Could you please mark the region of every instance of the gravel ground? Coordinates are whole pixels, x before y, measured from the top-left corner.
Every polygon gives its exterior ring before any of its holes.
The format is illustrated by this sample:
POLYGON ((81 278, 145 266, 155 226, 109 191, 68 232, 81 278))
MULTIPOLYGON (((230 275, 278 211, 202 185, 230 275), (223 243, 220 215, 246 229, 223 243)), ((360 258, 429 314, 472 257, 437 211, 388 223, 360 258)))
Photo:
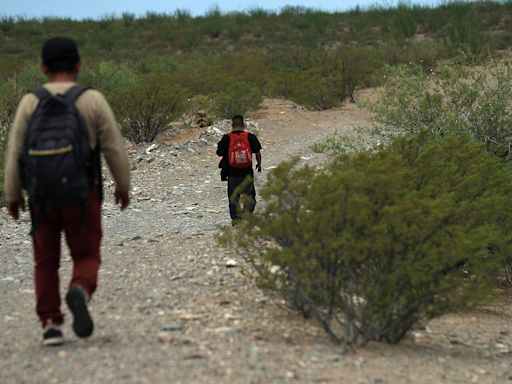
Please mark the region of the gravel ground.
MULTIPOLYGON (((414 331, 400 345, 370 344, 366 349, 348 353, 330 342, 320 329, 257 289, 243 274, 244 263, 241 257, 218 246, 215 239, 220 227, 230 223, 227 207, 226 185, 219 180, 214 146, 225 126, 198 130, 197 138, 189 142, 138 146, 129 149, 133 170, 134 202, 127 212, 120 213, 108 198, 105 203, 103 257, 99 289, 90 306, 96 322, 95 334, 88 340, 77 340, 67 323, 65 330, 67 344, 57 348, 41 347, 41 333, 34 311, 31 247, 27 234, 29 227, 27 214, 19 223, 13 223, 3 212, 0 216, 0 318, 3 328, 0 350, 0 383, 270 383, 487 383, 512 382, 511 350, 512 304, 508 298, 491 307, 436 319, 414 331)), ((367 121, 368 117, 353 106, 331 111, 309 112, 285 101, 267 100, 265 109, 254 115, 252 129, 257 130, 263 145, 264 173, 258 176, 257 185, 261 185, 267 171, 284 159, 298 155, 307 163, 324 162, 324 156, 310 152, 309 145, 330 133, 349 129, 367 121)), ((62 257, 62 290, 64 294, 71 267, 69 255, 62 257)), ((107 196, 113 185, 107 181, 107 196)))

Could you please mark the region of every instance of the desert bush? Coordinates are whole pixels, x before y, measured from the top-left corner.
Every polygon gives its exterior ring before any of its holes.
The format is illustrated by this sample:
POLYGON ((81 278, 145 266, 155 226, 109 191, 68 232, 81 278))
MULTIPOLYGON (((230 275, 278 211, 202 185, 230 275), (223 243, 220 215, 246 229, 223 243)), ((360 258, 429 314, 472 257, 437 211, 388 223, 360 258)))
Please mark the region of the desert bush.
POLYGON ((404 3, 399 5, 393 14, 392 19, 392 25, 399 37, 407 38, 411 38, 415 35, 418 22, 415 18, 413 13, 409 6, 404 3))
POLYGON ((85 84, 92 86, 103 92, 108 97, 109 97, 118 90, 132 86, 137 82, 137 74, 133 66, 127 63, 118 63, 111 61, 106 62, 101 62, 97 64, 93 63, 85 66, 84 70, 80 75, 80 81, 85 84))
POLYGON ((270 173, 268 181, 261 193, 265 203, 261 211, 247 218, 238 228, 226 230, 223 240, 248 257, 260 286, 280 294, 292 305, 306 314, 314 316, 323 328, 335 341, 363 345, 373 340, 397 343, 419 321, 488 300, 492 290, 492 281, 501 261, 510 254, 512 183, 497 160, 483 151, 480 146, 467 136, 450 135, 443 140, 423 134, 397 139, 393 144, 376 152, 363 151, 340 156, 323 168, 296 167, 296 162, 284 163, 270 173))
POLYGON ((129 139, 135 142, 152 142, 168 125, 174 119, 180 116, 184 112, 186 103, 186 94, 184 89, 174 83, 173 78, 166 74, 153 73, 140 76, 134 84, 120 89, 113 93, 111 98, 113 107, 119 119, 123 134, 129 139))
POLYGON ((202 24, 202 29, 206 35, 212 38, 218 38, 224 30, 224 24, 222 14, 218 6, 214 6, 209 9, 205 16, 204 21, 202 24))
POLYGON ((380 130, 376 130, 375 127, 367 126, 358 127, 348 132, 336 132, 321 141, 313 143, 310 147, 313 152, 327 154, 331 156, 335 156, 347 153, 354 153, 362 150, 366 150, 370 151, 379 149, 382 143, 379 139, 381 132, 380 130))
POLYGON ((483 37, 481 32, 482 30, 481 26, 479 26, 480 20, 468 20, 462 19, 447 26, 443 36, 445 43, 453 47, 463 53, 466 58, 468 58, 469 64, 476 64, 484 49, 483 37))
POLYGON ((263 98, 258 88, 250 86, 249 84, 242 82, 234 82, 228 89, 226 92, 220 93, 214 95, 214 110, 217 116, 223 118, 230 118, 236 114, 243 115, 247 112, 257 110, 261 105, 263 101, 263 98))
POLYGON ((417 66, 400 66, 389 69, 384 94, 376 103, 362 103, 375 113, 376 120, 386 136, 401 134, 413 134, 426 131, 440 138, 451 132, 465 133, 484 143, 487 151, 505 160, 511 160, 512 154, 512 63, 508 62, 490 64, 477 70, 453 66, 440 67, 435 70, 425 71, 417 66))
POLYGON ((343 91, 339 84, 342 82, 340 72, 332 73, 327 76, 322 68, 317 67, 307 70, 285 71, 277 73, 273 78, 270 83, 271 94, 278 97, 287 98, 310 109, 314 109, 319 110, 331 108, 340 104, 343 100, 343 91))
POLYGON ((358 89, 372 84, 372 77, 375 72, 382 67, 382 63, 373 51, 365 48, 352 48, 333 52, 314 49, 299 49, 285 50, 277 55, 277 60, 273 61, 274 67, 282 69, 276 71, 269 83, 270 92, 273 96, 288 98, 311 109, 327 109, 338 105, 345 100, 355 101, 355 94, 358 89))
POLYGON ((197 113, 202 110, 211 110, 213 101, 210 97, 203 95, 195 95, 190 99, 188 112, 193 114, 197 113))
POLYGON ((123 12, 121 15, 122 21, 123 19, 124 26, 128 28, 132 26, 134 24, 136 17, 136 16, 134 13, 130 12, 123 12))
POLYGON ((381 59, 376 55, 375 50, 364 48, 352 48, 342 51, 335 55, 327 69, 329 72, 338 71, 342 74, 340 78, 341 83, 337 86, 341 88, 342 98, 355 102, 355 94, 358 89, 375 85, 373 78, 374 74, 380 70, 383 66, 381 59))
POLYGON ((239 81, 245 82, 254 87, 259 88, 263 93, 269 80, 269 73, 271 72, 270 63, 272 60, 269 55, 258 52, 252 52, 245 50, 241 50, 230 54, 222 55, 217 63, 214 64, 214 67, 217 72, 228 74, 230 77, 239 81))
POLYGON ((212 94, 224 91, 235 80, 229 74, 217 68, 218 57, 211 55, 202 55, 198 54, 188 57, 186 61, 181 63, 177 67, 176 71, 172 74, 175 82, 187 90, 193 95, 201 94, 205 95, 212 94))

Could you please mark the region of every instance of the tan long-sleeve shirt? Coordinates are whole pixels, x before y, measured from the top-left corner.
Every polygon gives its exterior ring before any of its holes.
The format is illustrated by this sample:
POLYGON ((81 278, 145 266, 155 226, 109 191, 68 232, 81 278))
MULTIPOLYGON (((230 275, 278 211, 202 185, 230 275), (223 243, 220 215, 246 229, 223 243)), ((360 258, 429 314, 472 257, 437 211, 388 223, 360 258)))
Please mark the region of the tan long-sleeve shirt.
MULTIPOLYGON (((117 186, 120 191, 127 192, 130 188, 130 167, 127 154, 119 128, 111 108, 103 95, 95 90, 87 90, 76 100, 76 106, 82 117, 88 129, 91 149, 95 149, 98 143, 117 186)), ((23 97, 18 106, 9 139, 6 157, 6 163, 4 177, 4 185, 5 199, 7 203, 19 201, 22 195, 22 190, 18 160, 21 153, 28 123, 39 102, 38 98, 34 94, 30 93, 23 97)), ((54 82, 43 85, 51 94, 63 94, 75 84, 71 82, 54 82)))

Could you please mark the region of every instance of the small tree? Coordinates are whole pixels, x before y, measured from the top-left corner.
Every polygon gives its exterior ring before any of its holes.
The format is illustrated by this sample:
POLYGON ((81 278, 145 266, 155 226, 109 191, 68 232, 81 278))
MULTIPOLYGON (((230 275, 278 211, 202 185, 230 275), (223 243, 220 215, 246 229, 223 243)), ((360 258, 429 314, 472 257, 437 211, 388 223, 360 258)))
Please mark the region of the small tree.
POLYGON ((324 168, 296 168, 296 162, 282 164, 270 174, 268 182, 261 192, 265 205, 264 210, 249 217, 233 231, 228 230, 223 238, 247 256, 252 265, 261 286, 278 292, 303 313, 313 315, 335 341, 364 345, 372 340, 396 343, 421 319, 427 319, 452 310, 469 306, 489 297, 497 267, 510 253, 512 221, 510 204, 512 184, 497 161, 466 136, 450 136, 441 141, 420 135, 399 139, 388 147, 376 152, 365 151, 339 156, 324 168))
POLYGON ((152 142, 168 125, 172 121, 183 113, 185 109, 186 99, 185 91, 181 87, 176 85, 168 75, 157 73, 152 73, 146 75, 140 76, 134 84, 121 89, 113 93, 112 102, 115 111, 119 118, 123 134, 129 139, 137 143, 144 142, 152 142))

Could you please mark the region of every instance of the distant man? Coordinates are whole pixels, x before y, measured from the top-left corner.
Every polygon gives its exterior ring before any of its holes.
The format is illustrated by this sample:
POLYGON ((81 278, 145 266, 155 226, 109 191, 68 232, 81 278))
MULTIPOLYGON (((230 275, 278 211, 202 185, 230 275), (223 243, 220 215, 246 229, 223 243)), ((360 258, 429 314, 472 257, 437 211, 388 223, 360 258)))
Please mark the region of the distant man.
POLYGON ((21 189, 27 189, 32 220, 32 235, 35 266, 36 311, 43 327, 43 345, 58 345, 64 342, 61 326, 65 318, 60 310, 59 275, 61 232, 64 231, 73 262, 73 274, 66 297, 67 304, 73 315, 73 328, 78 337, 89 337, 93 331, 93 322, 88 310, 87 304, 97 285, 97 277, 100 264, 101 218, 101 205, 102 197, 100 151, 103 153, 116 184, 115 199, 123 210, 129 205, 130 167, 122 137, 109 104, 101 93, 76 84, 77 77, 80 70, 80 58, 78 48, 73 39, 59 37, 48 40, 43 46, 41 69, 49 80, 44 86, 24 96, 19 104, 12 127, 7 152, 4 186, 8 211, 16 221, 19 217, 19 209, 25 210, 25 201, 21 189))
POLYGON ((241 210, 240 203, 241 197, 245 195, 245 199, 243 210, 247 212, 253 212, 256 205, 256 194, 254 184, 253 159, 253 153, 257 159, 256 169, 261 173, 261 144, 255 135, 244 130, 245 128, 244 117, 237 115, 232 118, 232 132, 223 136, 218 144, 217 155, 222 157, 221 163, 223 169, 223 173, 227 179, 228 185, 229 212, 234 226, 241 218, 241 210))

